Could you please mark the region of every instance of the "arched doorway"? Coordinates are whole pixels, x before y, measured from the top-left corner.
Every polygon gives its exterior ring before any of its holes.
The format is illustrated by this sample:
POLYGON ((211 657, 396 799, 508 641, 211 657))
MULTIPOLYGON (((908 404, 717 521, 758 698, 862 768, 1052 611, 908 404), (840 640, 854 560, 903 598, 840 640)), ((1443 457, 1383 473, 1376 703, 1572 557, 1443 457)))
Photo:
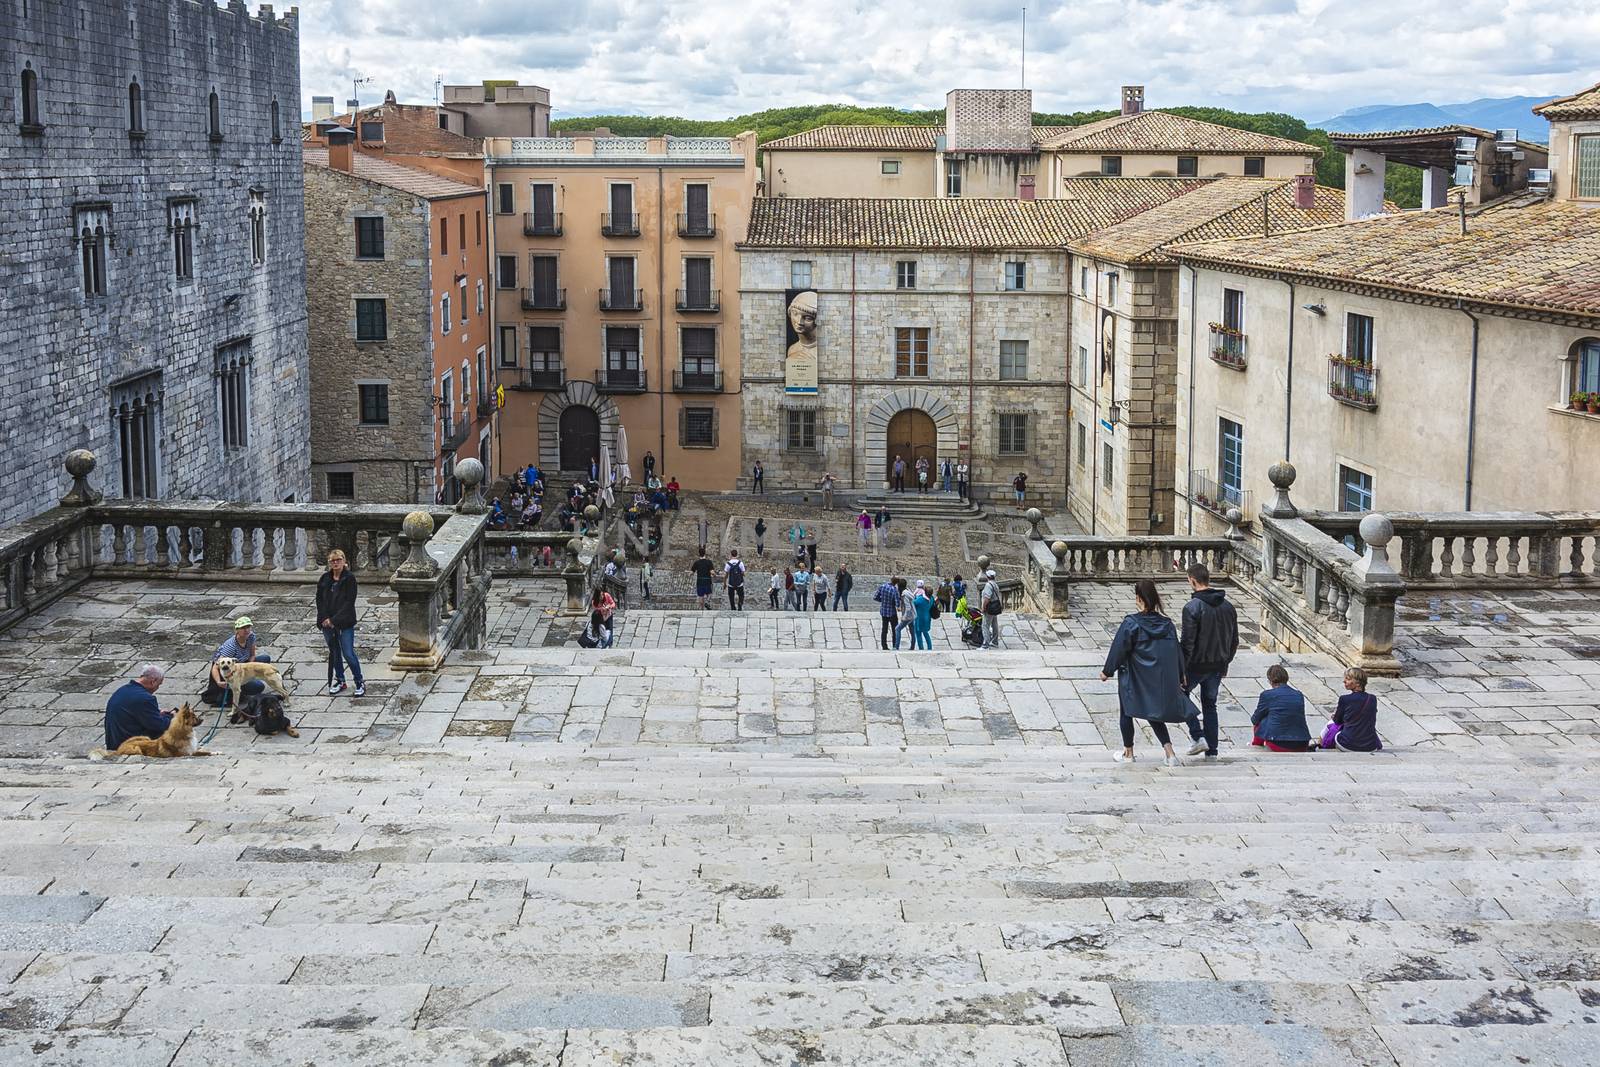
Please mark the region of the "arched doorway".
POLYGON ((598 414, 592 408, 573 404, 563 409, 560 415, 559 426, 560 470, 570 472, 587 472, 592 459, 600 454, 600 422, 598 414))
POLYGON ((936 474, 938 440, 935 422, 930 415, 920 409, 908 408, 896 413, 890 420, 886 434, 886 476, 892 478, 893 461, 898 454, 907 463, 907 486, 915 484, 915 463, 918 458, 926 458, 930 466, 930 483, 936 474))

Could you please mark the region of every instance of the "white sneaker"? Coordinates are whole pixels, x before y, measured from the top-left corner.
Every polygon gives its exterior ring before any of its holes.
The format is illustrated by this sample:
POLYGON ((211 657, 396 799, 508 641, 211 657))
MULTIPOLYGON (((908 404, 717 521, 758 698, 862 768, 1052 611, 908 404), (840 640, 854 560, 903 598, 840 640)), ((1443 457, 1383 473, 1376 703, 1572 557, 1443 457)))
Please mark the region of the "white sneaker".
POLYGON ((1192 756, 1203 755, 1207 750, 1207 742, 1203 739, 1194 741, 1187 751, 1187 755, 1192 756))
POLYGON ((353 696, 358 698, 366 695, 364 684, 357 684, 353 690, 353 696))
POLYGON ((345 687, 342 683, 336 682, 332 682, 328 684, 327 692, 330 696, 339 694, 345 687))
POLYGON ((1183 762, 1181 758, 1175 754, 1164 756, 1164 762, 1165 766, 1170 768, 1183 766, 1183 762))
POLYGON ((1136 757, 1118 749, 1113 755, 1114 761, 1120 763, 1129 763, 1134 762, 1136 757))

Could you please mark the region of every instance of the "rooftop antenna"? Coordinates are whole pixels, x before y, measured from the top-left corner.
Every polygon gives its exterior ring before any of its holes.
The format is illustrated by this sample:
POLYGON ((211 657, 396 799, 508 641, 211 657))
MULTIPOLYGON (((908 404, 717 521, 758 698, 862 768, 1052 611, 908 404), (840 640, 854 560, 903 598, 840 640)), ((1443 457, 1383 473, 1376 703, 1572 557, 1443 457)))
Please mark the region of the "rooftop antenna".
POLYGON ((442 89, 443 79, 442 74, 436 74, 435 83, 435 103, 437 107, 442 103, 442 89))
POLYGON ((353 112, 359 109, 359 87, 363 84, 371 83, 374 79, 371 77, 361 77, 357 76, 352 78, 352 92, 351 99, 356 102, 352 109, 353 112))
POLYGON ((1025 5, 1022 8, 1022 39, 1021 62, 1021 88, 1026 88, 1026 21, 1027 9, 1025 5))

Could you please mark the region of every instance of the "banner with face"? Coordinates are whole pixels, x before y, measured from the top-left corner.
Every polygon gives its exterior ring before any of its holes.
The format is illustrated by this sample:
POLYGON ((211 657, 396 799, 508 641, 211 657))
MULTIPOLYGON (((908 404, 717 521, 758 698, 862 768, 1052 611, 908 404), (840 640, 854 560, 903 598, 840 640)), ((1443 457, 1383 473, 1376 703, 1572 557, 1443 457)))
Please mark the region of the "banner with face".
POLYGON ((813 289, 791 289, 786 291, 786 329, 785 394, 815 395, 818 391, 818 346, 817 342, 818 296, 813 289))

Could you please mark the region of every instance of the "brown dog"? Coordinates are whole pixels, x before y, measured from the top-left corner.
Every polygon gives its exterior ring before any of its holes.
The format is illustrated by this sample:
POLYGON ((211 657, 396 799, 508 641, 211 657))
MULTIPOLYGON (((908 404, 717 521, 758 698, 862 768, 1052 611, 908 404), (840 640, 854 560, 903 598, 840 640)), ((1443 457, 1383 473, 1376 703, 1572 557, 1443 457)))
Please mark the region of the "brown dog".
POLYGON ((240 662, 228 657, 220 657, 214 662, 219 680, 229 688, 231 694, 230 705, 235 708, 240 708, 240 690, 246 682, 258 680, 281 697, 288 698, 291 694, 284 688, 281 675, 275 665, 269 662, 240 662))
POLYGON ((140 737, 127 738, 114 752, 96 748, 90 755, 99 758, 133 755, 161 758, 211 755, 208 751, 194 749, 194 732, 203 720, 186 702, 172 717, 171 722, 160 738, 140 737))

